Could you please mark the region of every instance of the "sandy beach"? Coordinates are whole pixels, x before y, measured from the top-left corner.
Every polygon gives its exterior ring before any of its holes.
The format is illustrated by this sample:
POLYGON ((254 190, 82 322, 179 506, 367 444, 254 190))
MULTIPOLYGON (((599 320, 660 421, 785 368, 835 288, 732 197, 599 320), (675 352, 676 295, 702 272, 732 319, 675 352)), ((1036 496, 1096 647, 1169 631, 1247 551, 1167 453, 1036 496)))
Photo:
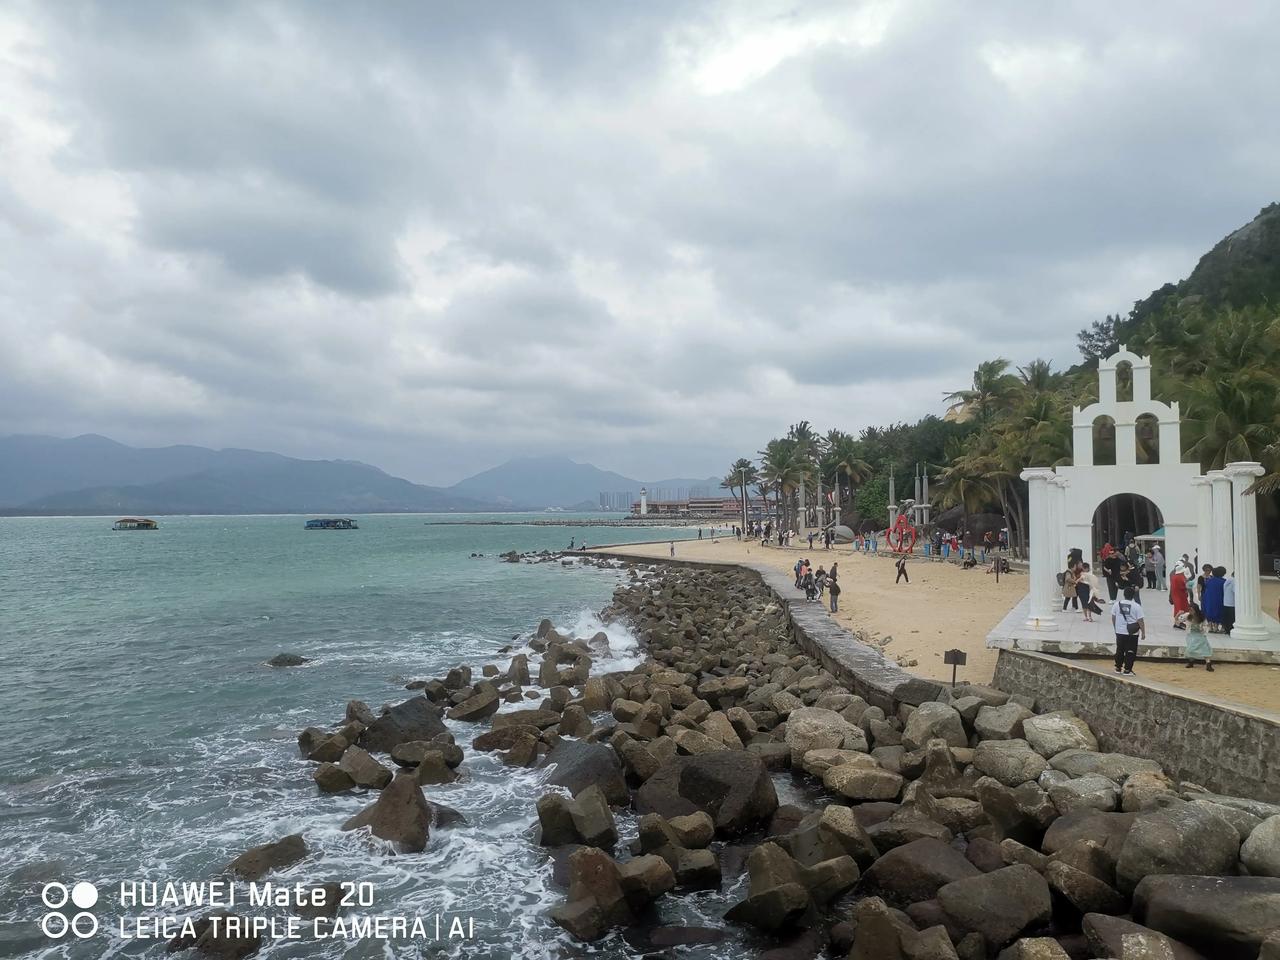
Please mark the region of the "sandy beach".
MULTIPOLYGON (((967 653, 967 665, 958 671, 961 681, 990 682, 998 651, 985 648, 986 635, 1028 590, 1024 572, 1001 576, 999 583, 981 568, 965 571, 956 565, 916 559, 909 561, 910 583, 894 584, 893 560, 887 553, 873 556, 851 552, 847 546, 831 550, 769 547, 723 538, 676 542, 676 559, 762 564, 788 571, 801 555, 827 568, 838 561, 842 608, 835 619, 883 647, 884 653, 911 671, 929 678, 951 680, 951 668, 943 663, 943 652, 954 647, 967 653)), ((1254 664, 1218 664, 1213 674, 1178 663, 1142 662, 1135 669, 1142 677, 1243 704, 1280 712, 1280 667, 1254 664)), ((644 557, 667 557, 670 547, 664 542, 609 548, 609 552, 644 557)), ((1263 582, 1263 609, 1274 612, 1280 597, 1280 582, 1270 579, 1263 582)), ((1077 659, 1076 663, 1100 670, 1111 670, 1111 660, 1077 659)))

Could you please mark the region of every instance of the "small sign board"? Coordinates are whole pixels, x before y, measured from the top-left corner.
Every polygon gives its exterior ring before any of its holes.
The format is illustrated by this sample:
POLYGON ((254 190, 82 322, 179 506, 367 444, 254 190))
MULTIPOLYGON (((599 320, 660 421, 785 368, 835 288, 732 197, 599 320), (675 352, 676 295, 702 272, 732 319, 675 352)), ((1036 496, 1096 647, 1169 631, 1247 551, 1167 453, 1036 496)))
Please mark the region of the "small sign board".
POLYGON ((959 649, 952 649, 944 652, 944 664, 958 666, 967 664, 967 654, 963 651, 959 649))

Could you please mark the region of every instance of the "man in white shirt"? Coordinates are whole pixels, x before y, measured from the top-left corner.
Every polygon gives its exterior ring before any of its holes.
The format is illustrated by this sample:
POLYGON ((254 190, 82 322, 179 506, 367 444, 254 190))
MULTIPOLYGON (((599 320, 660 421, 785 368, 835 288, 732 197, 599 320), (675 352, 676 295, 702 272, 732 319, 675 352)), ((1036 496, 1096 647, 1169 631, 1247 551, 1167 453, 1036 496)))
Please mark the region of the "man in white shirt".
POLYGON ((1133 676, 1133 666, 1137 655, 1139 640, 1145 640, 1146 636, 1144 613, 1132 587, 1126 587, 1122 596, 1114 602, 1111 615, 1116 639, 1115 672, 1133 676))

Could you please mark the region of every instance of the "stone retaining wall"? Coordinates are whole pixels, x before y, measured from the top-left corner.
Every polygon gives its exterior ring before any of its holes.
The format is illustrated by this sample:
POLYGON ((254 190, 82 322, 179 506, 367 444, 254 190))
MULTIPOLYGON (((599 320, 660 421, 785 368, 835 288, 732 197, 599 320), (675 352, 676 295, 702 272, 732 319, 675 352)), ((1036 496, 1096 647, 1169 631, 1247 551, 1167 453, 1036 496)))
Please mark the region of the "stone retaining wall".
POLYGON ((1037 653, 1000 650, 993 684, 1004 692, 1034 695, 1039 710, 1070 710, 1089 723, 1103 749, 1157 760, 1174 778, 1195 782, 1215 792, 1245 796, 1280 804, 1280 715, 1239 705, 1217 703, 1162 684, 1118 678, 1081 667, 1061 659, 1037 653))

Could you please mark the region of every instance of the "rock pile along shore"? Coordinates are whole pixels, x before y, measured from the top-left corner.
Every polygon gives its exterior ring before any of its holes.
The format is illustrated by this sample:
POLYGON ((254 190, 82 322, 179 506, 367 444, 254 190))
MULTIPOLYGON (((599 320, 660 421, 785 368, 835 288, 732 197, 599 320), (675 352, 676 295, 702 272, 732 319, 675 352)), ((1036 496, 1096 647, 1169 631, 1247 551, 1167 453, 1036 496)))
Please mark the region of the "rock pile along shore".
MULTIPOLYGON (((506 669, 456 667, 441 678, 410 684, 422 692, 377 714, 354 700, 338 730, 305 729, 298 741, 321 790, 379 790, 377 799, 343 826, 368 831, 398 851, 423 850, 432 830, 461 818, 426 799, 421 786, 447 782, 465 771, 464 756, 440 718, 489 725, 471 744, 472 751, 496 751, 507 765, 546 767, 548 790, 537 802, 534 841, 549 848, 568 892, 550 917, 576 939, 594 942, 620 929, 641 953, 718 939, 720 930, 656 925, 654 904, 695 890, 734 890, 724 924, 746 927, 769 960, 825 956, 865 960, 1170 960, 1280 960, 1280 807, 1171 781, 1154 761, 1101 751, 1087 724, 1069 713, 1038 713, 1026 697, 972 684, 945 689, 937 702, 872 704, 847 690, 792 642, 785 606, 749 571, 633 567, 603 616, 627 622, 647 647, 648 660, 629 672, 591 675, 593 640, 565 638, 544 620, 529 643, 537 663, 518 653, 506 669), (807 781, 824 800, 811 806, 780 805, 775 784, 788 777, 807 781), (639 815, 638 838, 620 851, 614 812, 624 807, 639 815)), ((257 847, 253 869, 269 868, 257 847)))

